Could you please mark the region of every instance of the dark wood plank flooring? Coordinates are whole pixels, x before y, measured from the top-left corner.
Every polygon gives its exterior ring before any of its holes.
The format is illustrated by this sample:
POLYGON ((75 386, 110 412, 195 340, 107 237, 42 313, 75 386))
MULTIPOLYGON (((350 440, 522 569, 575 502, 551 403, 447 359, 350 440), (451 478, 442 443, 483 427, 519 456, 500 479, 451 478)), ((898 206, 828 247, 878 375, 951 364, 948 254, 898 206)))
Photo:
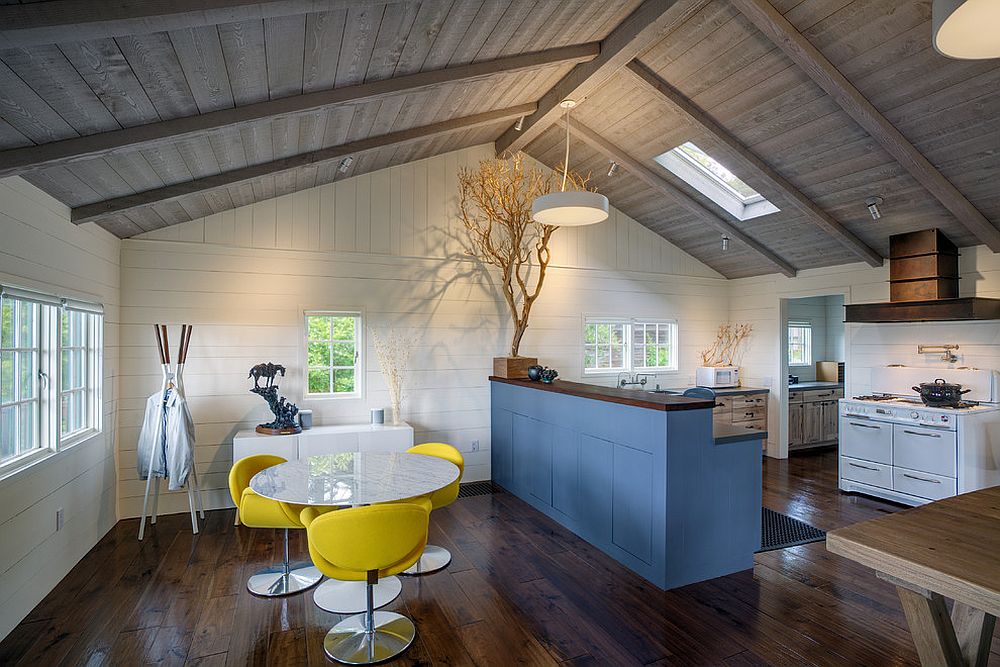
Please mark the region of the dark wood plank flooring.
MULTIPOLYGON (((864 568, 828 553, 821 542, 759 555, 753 570, 663 593, 509 494, 465 498, 433 515, 431 540, 452 550, 454 560, 445 572, 404 580, 403 594, 389 608, 407 614, 417 624, 418 640, 397 664, 472 665, 889 665, 916 664, 916 655, 893 589, 864 568)), ((140 546, 135 539, 137 521, 121 521, 0 645, 0 665, 325 665, 322 636, 340 618, 314 607, 310 594, 280 599, 256 599, 245 590, 245 580, 255 569, 278 560, 278 532, 232 526, 233 511, 211 511, 201 534, 192 537, 187 515, 165 516, 140 546)), ((827 530, 896 510, 897 506, 836 491, 836 455, 823 452, 765 463, 764 504, 827 530)), ((292 535, 293 553, 307 559, 302 531, 292 535)), ((995 651, 990 664, 1000 664, 995 651)))

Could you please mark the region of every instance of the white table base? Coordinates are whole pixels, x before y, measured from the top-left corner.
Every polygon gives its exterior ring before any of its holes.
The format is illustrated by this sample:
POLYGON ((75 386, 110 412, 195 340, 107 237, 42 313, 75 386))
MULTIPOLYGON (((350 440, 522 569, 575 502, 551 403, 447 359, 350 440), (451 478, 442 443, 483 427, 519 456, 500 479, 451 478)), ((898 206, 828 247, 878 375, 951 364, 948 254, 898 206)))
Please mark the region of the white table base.
MULTIPOLYGON (((314 593, 314 602, 320 608, 333 613, 346 614, 353 614, 365 612, 367 608, 367 594, 365 581, 344 581, 332 579, 328 579, 317 587, 314 593)), ((379 608, 389 604, 399 596, 403 585, 397 576, 391 576, 380 580, 374 587, 374 607, 379 608)))

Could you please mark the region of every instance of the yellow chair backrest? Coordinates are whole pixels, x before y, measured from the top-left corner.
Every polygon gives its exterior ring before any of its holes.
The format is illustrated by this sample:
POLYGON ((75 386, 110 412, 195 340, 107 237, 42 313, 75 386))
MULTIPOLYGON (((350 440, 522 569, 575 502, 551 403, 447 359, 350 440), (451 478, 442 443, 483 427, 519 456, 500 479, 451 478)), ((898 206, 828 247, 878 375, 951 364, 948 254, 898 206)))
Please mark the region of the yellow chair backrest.
POLYGON ((401 571, 416 562, 426 545, 429 517, 427 507, 414 503, 387 503, 323 513, 317 508, 307 507, 302 511, 301 520, 306 527, 311 555, 317 567, 329 576, 346 579, 345 573, 355 573, 354 579, 364 579, 364 573, 377 569, 383 576, 401 571))
POLYGON ((275 455, 262 454, 245 457, 235 462, 229 473, 229 488, 233 502, 239 508, 244 490, 248 488, 252 477, 262 470, 287 462, 284 458, 275 455))
POLYGON ((464 458, 459 450, 450 444, 442 443, 425 443, 408 448, 407 453, 437 457, 448 461, 459 467, 459 477, 451 484, 430 494, 429 497, 434 507, 439 508, 449 505, 457 499, 461 480, 464 473, 464 458))

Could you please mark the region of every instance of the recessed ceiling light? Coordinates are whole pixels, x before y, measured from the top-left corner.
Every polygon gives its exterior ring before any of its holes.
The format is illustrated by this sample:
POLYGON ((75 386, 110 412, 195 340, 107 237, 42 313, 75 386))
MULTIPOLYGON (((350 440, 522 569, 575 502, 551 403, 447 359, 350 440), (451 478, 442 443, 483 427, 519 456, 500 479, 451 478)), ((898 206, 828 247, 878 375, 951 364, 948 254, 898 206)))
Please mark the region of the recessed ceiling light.
POLYGON ((341 161, 338 170, 342 173, 346 173, 350 167, 354 160, 353 156, 347 156, 341 161))

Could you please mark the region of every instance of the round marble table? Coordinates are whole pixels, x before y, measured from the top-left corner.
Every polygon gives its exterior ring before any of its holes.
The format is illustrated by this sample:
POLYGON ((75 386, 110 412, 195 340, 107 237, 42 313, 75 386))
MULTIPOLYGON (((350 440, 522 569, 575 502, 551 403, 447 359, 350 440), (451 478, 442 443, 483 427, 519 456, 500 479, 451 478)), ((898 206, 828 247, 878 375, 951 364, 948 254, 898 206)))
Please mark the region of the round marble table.
MULTIPOLYGON (((359 506, 395 501, 433 492, 454 482, 460 475, 458 467, 445 460, 423 455, 391 452, 346 452, 286 462, 259 472, 250 480, 250 488, 261 496, 289 504, 324 506, 359 506)), ((336 613, 360 613, 366 610, 366 582, 351 582, 329 579, 316 589, 313 600, 322 609, 336 613)), ((375 587, 375 605, 380 608, 395 599, 402 590, 398 576, 383 578, 375 587)))

